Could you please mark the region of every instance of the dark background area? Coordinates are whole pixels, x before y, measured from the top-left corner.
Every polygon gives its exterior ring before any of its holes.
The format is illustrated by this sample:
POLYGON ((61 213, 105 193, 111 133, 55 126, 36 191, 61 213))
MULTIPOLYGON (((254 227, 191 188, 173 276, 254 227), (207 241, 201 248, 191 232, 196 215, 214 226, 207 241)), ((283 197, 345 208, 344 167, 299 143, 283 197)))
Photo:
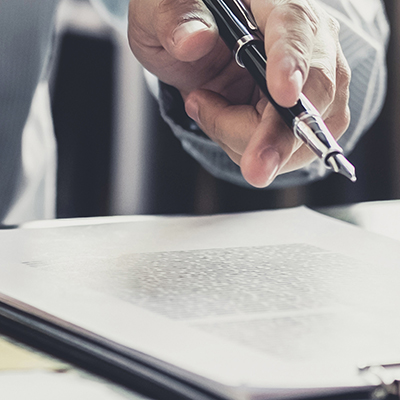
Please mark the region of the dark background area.
MULTIPOLYGON (((400 197, 400 164, 397 155, 400 144, 398 128, 400 109, 400 96, 398 72, 399 52, 398 34, 396 24, 392 23, 392 34, 388 51, 388 95, 380 117, 361 140, 349 158, 357 168, 358 180, 355 185, 337 174, 332 174, 327 179, 304 186, 280 190, 262 190, 241 188, 212 177, 184 152, 179 142, 159 116, 157 103, 149 94, 146 99, 147 109, 151 116, 149 144, 151 149, 150 174, 146 184, 146 214, 175 214, 187 213, 202 214, 244 211, 288 207, 304 204, 311 207, 317 207, 377 200, 395 199, 400 197)), ((59 57, 54 79, 53 100, 54 124, 58 143, 59 155, 57 217, 74 217, 110 215, 111 182, 110 165, 114 121, 113 113, 115 65, 115 47, 111 38, 93 36, 67 31, 60 37, 59 57)), ((387 0, 387 10, 392 22, 400 15, 398 2, 387 0)))
POLYGON ((107 215, 109 210, 110 190, 110 150, 112 143, 112 134, 113 70, 114 48, 112 41, 87 35, 66 32, 61 39, 57 70, 52 99, 52 106, 54 125, 58 147, 58 167, 57 212, 59 217, 107 215))

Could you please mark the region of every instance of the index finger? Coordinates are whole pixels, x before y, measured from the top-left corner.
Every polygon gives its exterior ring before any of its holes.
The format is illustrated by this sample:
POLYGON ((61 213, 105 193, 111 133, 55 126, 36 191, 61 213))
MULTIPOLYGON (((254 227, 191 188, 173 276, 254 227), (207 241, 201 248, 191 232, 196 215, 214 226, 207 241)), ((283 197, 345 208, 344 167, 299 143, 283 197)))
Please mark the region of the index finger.
POLYGON ((186 62, 198 60, 212 49, 218 37, 218 32, 213 18, 207 8, 201 0, 189 0, 185 1, 169 0, 131 0, 129 8, 129 40, 134 53, 148 55, 151 51, 155 56, 163 49, 175 59, 186 62))

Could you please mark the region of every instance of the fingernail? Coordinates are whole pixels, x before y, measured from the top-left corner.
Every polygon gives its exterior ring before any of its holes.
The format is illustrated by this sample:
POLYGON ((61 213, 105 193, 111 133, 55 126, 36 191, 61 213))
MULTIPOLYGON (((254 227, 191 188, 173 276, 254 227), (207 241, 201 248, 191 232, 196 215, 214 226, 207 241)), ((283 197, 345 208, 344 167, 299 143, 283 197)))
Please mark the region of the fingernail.
POLYGON ((192 99, 190 98, 186 101, 185 106, 185 108, 186 112, 190 118, 191 118, 198 123, 199 117, 198 113, 199 111, 198 103, 192 99))
POLYGON ((277 151, 272 148, 267 148, 261 153, 260 157, 264 165, 264 170, 266 178, 265 182, 265 186, 270 185, 276 177, 280 167, 281 159, 280 155, 277 151))
POLYGON ((300 93, 302 90, 304 81, 302 72, 299 70, 295 70, 291 77, 291 80, 295 87, 297 92, 300 93))
POLYGON ((179 45, 179 43, 186 39, 186 38, 192 34, 209 28, 203 21, 194 19, 192 20, 188 20, 181 23, 181 24, 177 26, 173 32, 173 41, 174 45, 179 45))

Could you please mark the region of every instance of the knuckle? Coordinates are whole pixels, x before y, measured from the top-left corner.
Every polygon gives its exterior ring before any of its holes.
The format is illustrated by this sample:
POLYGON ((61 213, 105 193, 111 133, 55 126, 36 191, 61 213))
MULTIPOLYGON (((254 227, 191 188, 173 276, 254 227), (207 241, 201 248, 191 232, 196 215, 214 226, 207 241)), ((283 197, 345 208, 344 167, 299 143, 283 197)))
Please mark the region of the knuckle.
POLYGON ((346 60, 344 58, 339 60, 337 67, 337 86, 341 88, 348 88, 350 84, 351 78, 351 70, 346 60))
POLYGON ((348 128, 350 124, 351 115, 350 114, 350 109, 348 105, 346 105, 339 119, 337 120, 339 121, 337 126, 338 134, 338 135, 342 135, 348 128))
POLYGON ((198 16, 202 9, 200 2, 195 1, 181 0, 161 0, 157 6, 156 14, 158 23, 162 23, 162 21, 167 20, 174 19, 178 16, 178 22, 194 19, 199 19, 198 16), (167 16, 167 18, 164 17, 167 16))
POLYGON ((320 12, 313 4, 313 6, 306 0, 280 0, 275 3, 273 14, 277 19, 285 22, 286 32, 286 39, 297 56, 299 60, 303 59, 307 70, 307 66, 310 60, 310 54, 315 45, 315 39, 318 33, 321 23, 321 18, 324 14, 320 12))
POLYGON ((157 8, 160 12, 160 13, 164 13, 169 12, 174 9, 179 9, 186 4, 184 0, 162 0, 158 3, 157 8))
POLYGON ((139 25, 141 24, 136 21, 137 20, 133 21, 132 19, 129 20, 128 33, 128 43, 130 48, 134 55, 135 54, 140 53, 140 50, 146 48, 146 46, 143 42, 142 38, 146 37, 144 33, 145 33, 145 29, 139 25))
POLYGON ((347 129, 350 123, 351 118, 351 114, 349 106, 349 92, 348 88, 345 89, 340 91, 340 95, 338 96, 340 100, 343 105, 342 107, 343 107, 341 114, 341 118, 339 118, 339 128, 340 134, 344 133, 347 129))
POLYGON ((207 115, 200 106, 198 113, 198 124, 202 131, 214 142, 221 146, 224 144, 224 140, 221 134, 218 123, 217 118, 207 115))
POLYGON ((148 47, 153 47, 156 42, 157 44, 157 39, 152 29, 150 29, 148 21, 149 19, 149 12, 143 9, 143 3, 138 1, 138 2, 131 1, 129 5, 128 22, 128 33, 127 37, 130 48, 135 55, 144 53, 148 47), (143 18, 138 18, 139 14, 143 18))
POLYGON ((300 0, 292 0, 287 3, 288 10, 297 18, 308 24, 311 30, 314 35, 317 33, 320 22, 320 19, 317 12, 311 6, 308 1, 300 0))
POLYGON ((331 115, 324 119, 326 123, 331 124, 332 128, 332 133, 336 139, 340 138, 346 131, 350 125, 351 117, 351 113, 348 104, 343 104, 343 106, 336 108, 336 111, 331 115))
POLYGON ((332 72, 326 65, 317 63, 313 63, 309 76, 319 87, 319 92, 324 94, 326 104, 331 104, 335 98, 337 87, 336 80, 334 76, 332 76, 332 72))
POLYGON ((332 34, 337 38, 339 37, 340 25, 336 18, 333 17, 329 15, 327 15, 327 24, 332 34))
POLYGON ((337 89, 336 84, 331 81, 330 79, 326 79, 324 83, 324 85, 326 92, 327 103, 330 104, 334 101, 337 89))

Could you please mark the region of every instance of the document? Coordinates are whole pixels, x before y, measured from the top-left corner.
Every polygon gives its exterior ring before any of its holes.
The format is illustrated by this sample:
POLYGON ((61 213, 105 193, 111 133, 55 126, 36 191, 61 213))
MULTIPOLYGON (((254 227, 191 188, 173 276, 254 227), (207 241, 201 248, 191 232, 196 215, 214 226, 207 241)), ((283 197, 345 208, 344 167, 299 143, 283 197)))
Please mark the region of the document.
MULTIPOLYGON (((375 369, 361 366, 393 365, 400 362, 400 287, 400 243, 301 207, 292 209, 197 217, 143 217, 127 222, 113 222, 112 218, 103 223, 55 228, 22 229, 0 232, 0 303, 7 308, 28 314, 98 343, 106 349, 139 361, 143 365, 178 382, 174 390, 189 398, 259 399, 302 398, 373 390, 382 383, 375 369)), ((397 367, 387 372, 397 377, 397 367)))

